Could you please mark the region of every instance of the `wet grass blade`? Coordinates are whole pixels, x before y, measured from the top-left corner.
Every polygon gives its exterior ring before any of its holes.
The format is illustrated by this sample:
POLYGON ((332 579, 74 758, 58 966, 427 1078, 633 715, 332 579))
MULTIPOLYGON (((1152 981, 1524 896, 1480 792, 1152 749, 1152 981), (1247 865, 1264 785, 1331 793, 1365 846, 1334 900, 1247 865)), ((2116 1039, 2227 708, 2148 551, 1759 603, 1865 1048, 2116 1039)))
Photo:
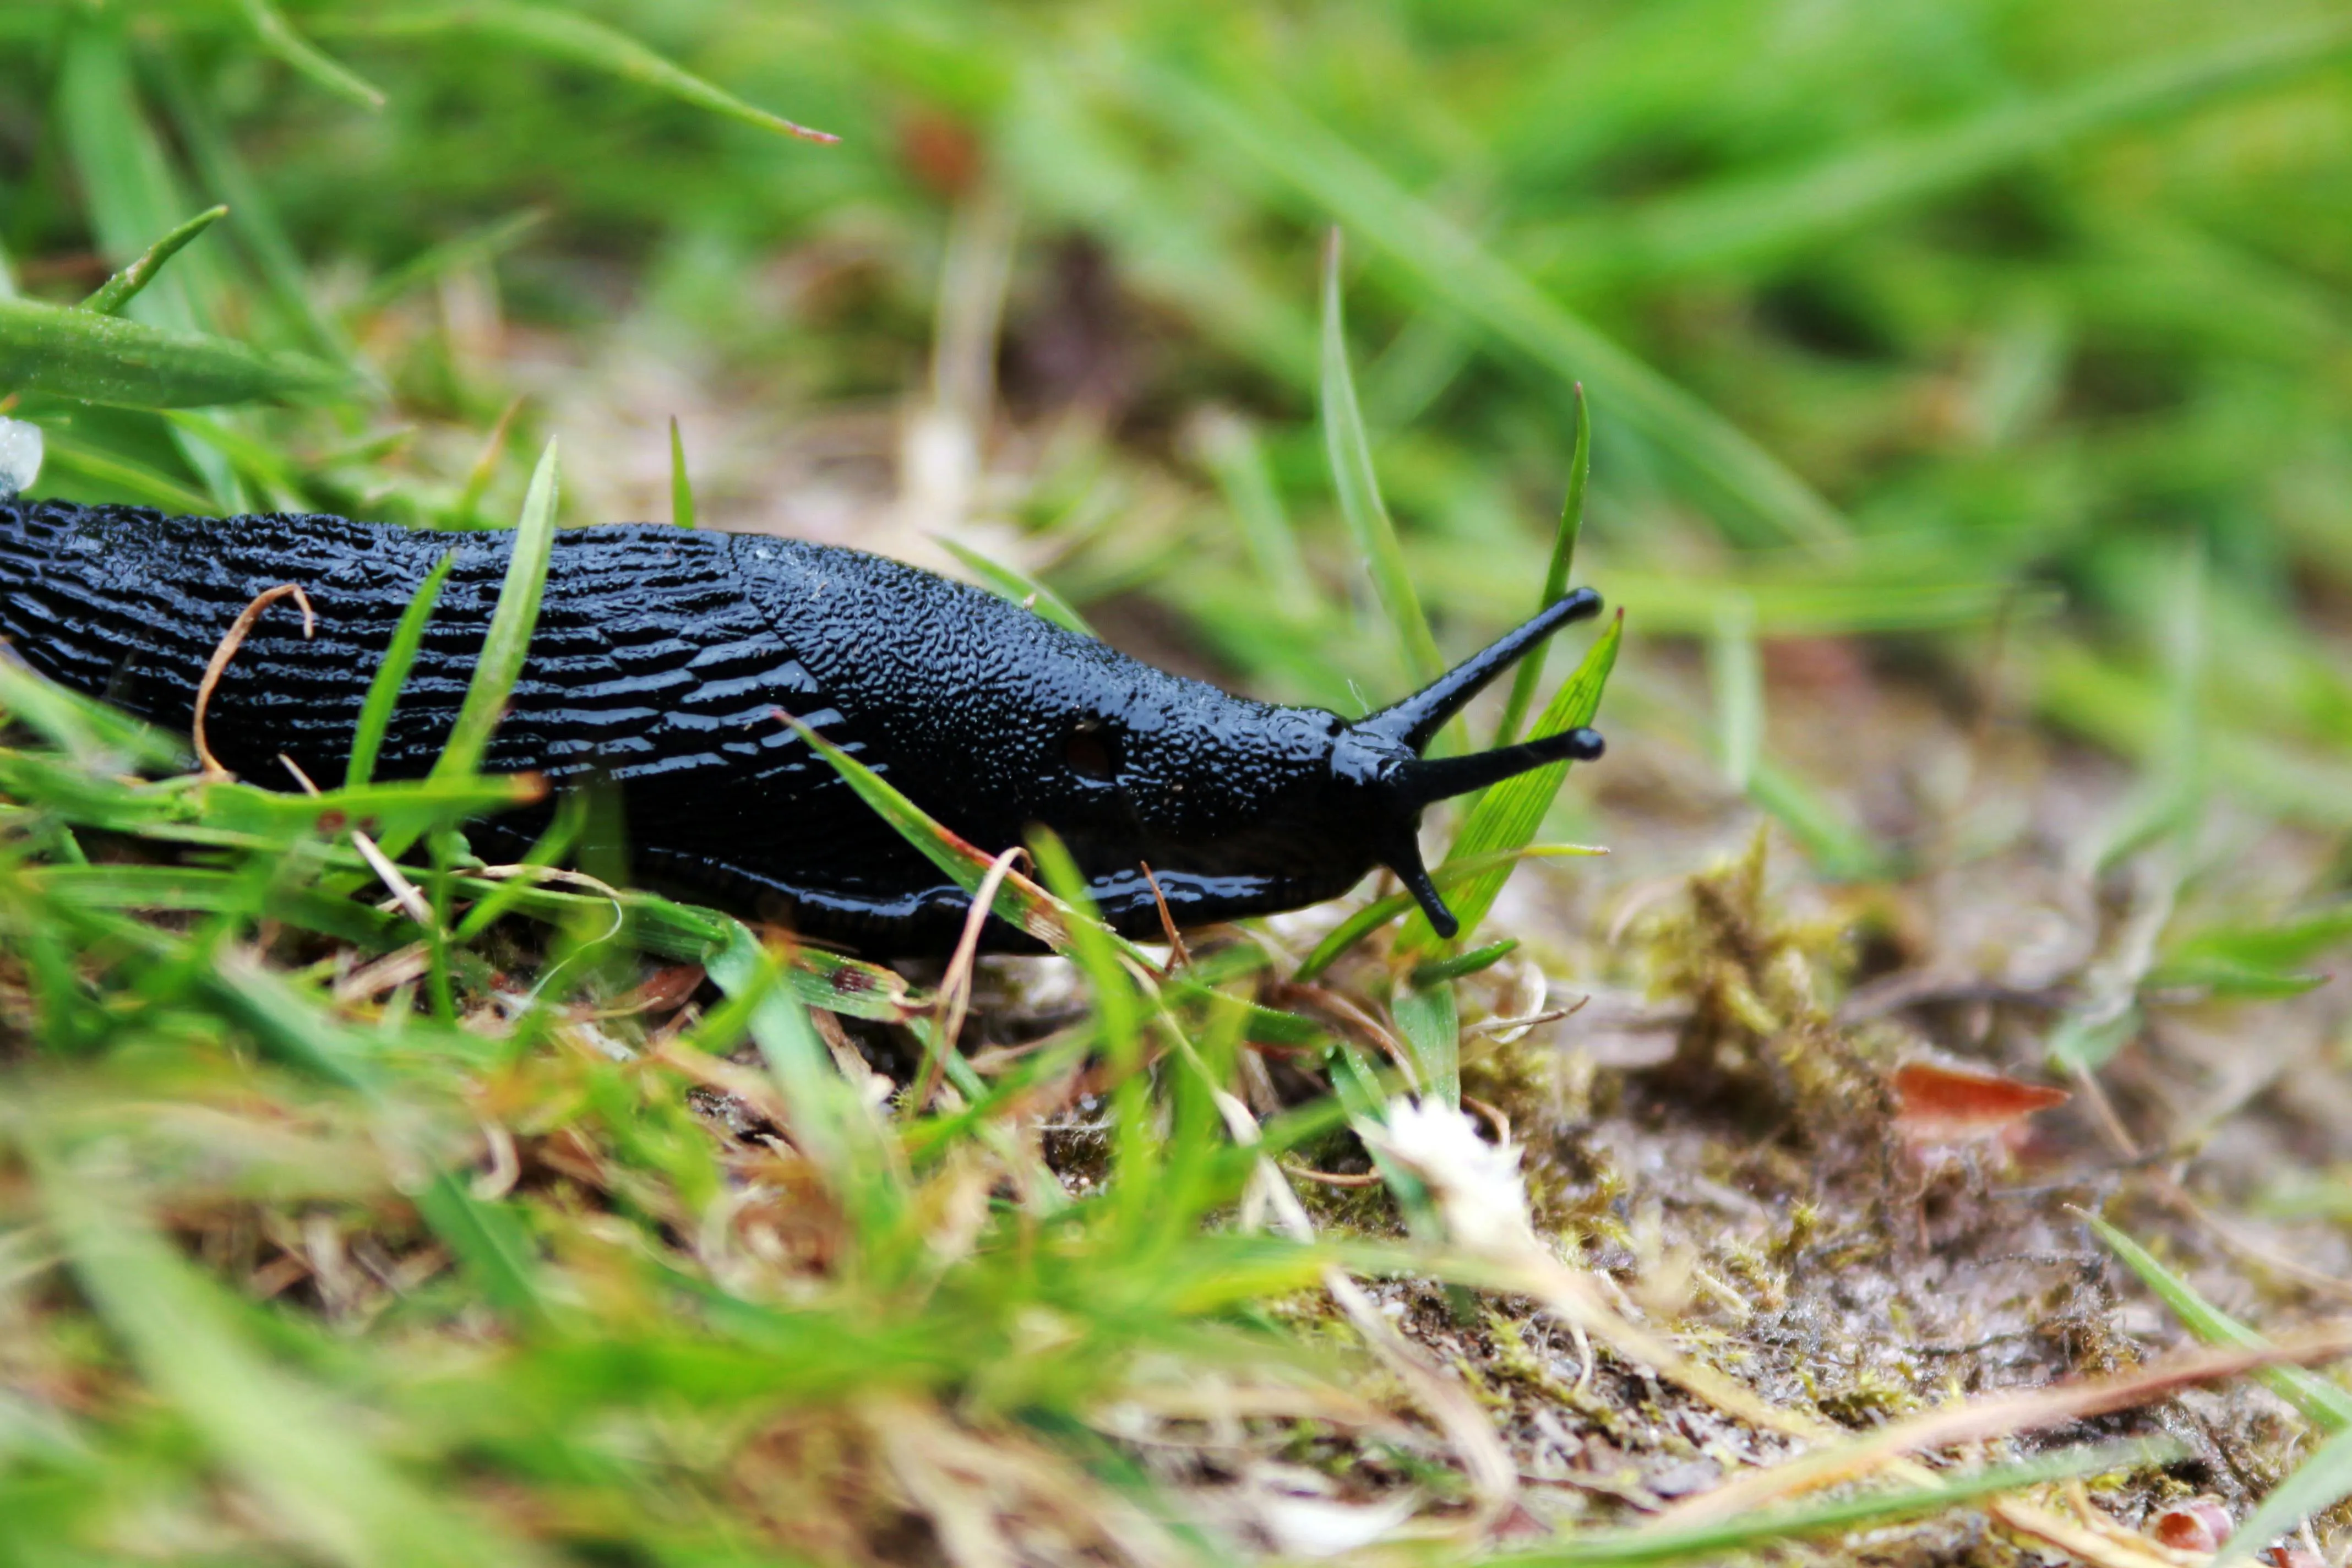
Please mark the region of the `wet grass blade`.
POLYGON ((346 773, 346 787, 368 784, 394 710, 418 653, 429 620, 455 563, 455 551, 444 552, 422 582, 403 614, 368 690, 355 731, 346 773))
MULTIPOLYGON (((117 266, 127 266, 199 204, 189 199, 136 85, 125 31, 119 17, 86 16, 68 26, 58 77, 56 109, 67 148, 88 196, 92 224, 101 252, 117 266)), ((128 305, 131 317, 143 324, 175 332, 215 332, 232 316, 229 253, 216 246, 190 253, 128 305)), ((173 441, 225 513, 247 510, 242 483, 226 458, 189 432, 174 431, 173 441)))
POLYGON ((194 333, 172 331, 114 317, 18 300, 0 301, 0 384, 17 391, 137 408, 199 407, 261 401, 307 401, 331 395, 346 378, 328 365, 282 355, 265 356, 233 342, 194 333))
POLYGON ((238 0, 238 9, 261 47, 316 86, 362 108, 380 110, 386 101, 384 93, 311 44, 292 26, 272 0, 238 0))
POLYGON ((700 109, 769 132, 818 142, 833 143, 840 138, 797 123, 756 106, 679 66, 627 34, 597 20, 548 5, 483 0, 476 5, 377 11, 352 20, 361 27, 386 36, 469 33, 614 78, 633 81, 700 109))
MULTIPOLYGON (((1532 840, 1567 774, 1570 763, 1563 762, 1528 772, 1494 785, 1478 797, 1448 851, 1445 865, 1448 868, 1485 855, 1517 849, 1532 840)), ((1529 731, 1538 739, 1592 723, 1622 640, 1622 612, 1608 624, 1578 668, 1562 685, 1529 731)), ((1508 865, 1476 874, 1449 899, 1460 923, 1459 941, 1467 941, 1492 906, 1511 872, 1508 865)), ((1415 910, 1397 941, 1400 953, 1423 953, 1439 942, 1425 916, 1415 910)))
MULTIPOLYGON (((1574 387, 1575 431, 1568 487, 1538 609, 1548 606, 1565 595, 1580 531, 1591 468, 1591 410, 1581 384, 1574 387)), ((1550 645, 1549 639, 1531 649, 1521 660, 1514 675, 1493 744, 1498 748, 1516 742, 1542 677, 1550 645)))
POLYGON ((551 438, 541 454, 527 492, 505 580, 459 714, 431 775, 436 781, 467 776, 478 770, 523 668, 541 605, 552 544, 559 492, 557 442, 551 438))
POLYGON ((215 205, 182 224, 159 239, 133 263, 112 276, 81 303, 80 309, 106 315, 117 315, 143 290, 170 259, 229 211, 226 205, 215 205))
POLYGON ((1433 680, 1445 667, 1423 612, 1392 522, 1381 497, 1350 369, 1345 336, 1340 279, 1341 239, 1336 229, 1328 237, 1324 255, 1321 290, 1322 303, 1320 411, 1328 455, 1342 515, 1388 619, 1405 667, 1417 685, 1433 680))

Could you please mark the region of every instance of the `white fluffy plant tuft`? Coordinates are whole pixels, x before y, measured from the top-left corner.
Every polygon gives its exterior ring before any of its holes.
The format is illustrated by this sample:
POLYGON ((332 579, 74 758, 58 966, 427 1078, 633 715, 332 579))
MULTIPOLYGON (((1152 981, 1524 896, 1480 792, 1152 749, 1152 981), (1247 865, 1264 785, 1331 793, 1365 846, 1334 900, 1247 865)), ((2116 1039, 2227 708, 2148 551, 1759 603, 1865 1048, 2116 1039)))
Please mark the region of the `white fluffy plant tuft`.
POLYGON ((1543 1254, 1529 1219, 1519 1145, 1486 1142, 1467 1113, 1437 1101, 1400 1096, 1390 1101, 1381 1125, 1359 1118, 1354 1128, 1365 1142, 1416 1177, 1429 1192, 1453 1245, 1470 1256, 1515 1264, 1543 1254))
POLYGON ((11 496, 30 488, 38 477, 44 457, 44 443, 41 429, 33 424, 0 416, 0 497, 11 496))

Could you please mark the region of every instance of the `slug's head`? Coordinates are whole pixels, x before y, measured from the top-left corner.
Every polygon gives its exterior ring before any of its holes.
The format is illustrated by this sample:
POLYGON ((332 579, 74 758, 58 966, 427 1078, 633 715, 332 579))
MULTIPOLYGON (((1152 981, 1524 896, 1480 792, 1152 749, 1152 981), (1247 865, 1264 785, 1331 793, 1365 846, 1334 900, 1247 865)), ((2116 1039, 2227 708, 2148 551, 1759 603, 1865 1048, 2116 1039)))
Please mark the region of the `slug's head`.
POLYGON ((1443 727, 1496 677, 1563 626, 1598 614, 1601 599, 1588 588, 1564 597, 1412 696, 1339 731, 1332 743, 1330 816, 1360 833, 1372 858, 1396 872, 1440 936, 1451 938, 1459 927, 1423 862, 1416 836, 1422 811, 1433 802, 1481 789, 1531 769, 1565 760, 1596 760, 1605 749, 1601 734, 1587 727, 1460 758, 1426 759, 1420 754, 1443 727))
POLYGON ((1564 598, 1405 700, 1353 723, 1320 709, 1268 707, 1151 671, 1112 712, 1073 709, 1057 766, 1042 766, 1034 776, 1060 778, 1052 801, 1037 801, 1026 816, 1052 824, 1088 867, 1106 910, 1151 930, 1153 895, 1135 875, 1139 860, 1150 864, 1180 917, 1210 919, 1291 908, 1336 895, 1379 864, 1394 868, 1443 935, 1457 928, 1422 861, 1415 835, 1425 806, 1552 762, 1599 757, 1602 740, 1585 728, 1471 756, 1428 760, 1420 753, 1483 687, 1561 626, 1598 612, 1599 595, 1583 589, 1564 598))

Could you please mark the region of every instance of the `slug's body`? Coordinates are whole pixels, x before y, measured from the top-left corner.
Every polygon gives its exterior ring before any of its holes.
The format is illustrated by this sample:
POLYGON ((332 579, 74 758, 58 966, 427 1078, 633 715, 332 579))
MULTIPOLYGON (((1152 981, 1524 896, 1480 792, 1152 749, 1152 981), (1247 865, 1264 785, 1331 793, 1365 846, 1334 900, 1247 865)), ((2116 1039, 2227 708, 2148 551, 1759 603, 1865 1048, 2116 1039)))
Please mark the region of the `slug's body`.
MULTIPOLYGON (((1422 805, 1545 762, 1600 751, 1589 731, 1474 757, 1424 763, 1416 752, 1481 684, 1557 626, 1599 607, 1589 591, 1561 602, 1413 699, 1354 725, 1321 710, 1265 705, 1149 667, 987 594, 871 554, 772 538, 645 525, 559 530, 529 656, 485 767, 543 773, 557 788, 608 779, 620 794, 633 862, 645 874, 745 904, 771 903, 802 932, 895 957, 945 952, 961 930, 968 897, 870 810, 780 717, 791 713, 875 769, 941 822, 992 853, 1047 825, 1069 845, 1106 915, 1130 933, 1159 930, 1147 862, 1178 921, 1194 923, 1294 908, 1339 894, 1380 863, 1396 867, 1445 930, 1451 926, 1413 847, 1422 805)), ((0 497, 0 633, 42 674, 184 734, 205 667, 233 621, 257 595, 289 581, 302 586, 318 616, 311 638, 291 604, 263 614, 228 666, 206 708, 206 735, 219 762, 256 784, 289 784, 281 753, 323 787, 341 782, 365 694, 404 607, 445 551, 457 558, 383 742, 377 777, 422 777, 453 726, 512 552, 511 532, 434 533, 316 515, 205 519, 0 497)))

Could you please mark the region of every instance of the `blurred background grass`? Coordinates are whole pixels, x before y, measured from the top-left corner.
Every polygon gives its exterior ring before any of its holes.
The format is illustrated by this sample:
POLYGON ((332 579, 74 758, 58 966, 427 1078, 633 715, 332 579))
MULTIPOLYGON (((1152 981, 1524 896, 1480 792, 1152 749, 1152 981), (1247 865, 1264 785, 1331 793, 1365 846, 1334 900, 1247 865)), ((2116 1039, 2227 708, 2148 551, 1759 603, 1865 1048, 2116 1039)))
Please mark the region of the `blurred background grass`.
MULTIPOLYGON (((1318 258, 1336 225, 1357 389, 1410 575, 1448 654, 1528 612, 1553 542, 1580 383, 1591 395, 1594 470, 1577 574, 1628 610, 1628 643, 1603 710, 1627 795, 1675 785, 1675 755, 1779 822, 1819 878, 1874 897, 2026 837, 2095 890, 2047 1045, 2063 1067, 2093 1067, 2128 1042, 2148 996, 2272 997, 2345 931, 2352 743, 2352 26, 2336 7, 2183 0, 1357 4, 321 4, 16 1, 0 9, 0 289, 68 304, 213 203, 231 208, 131 305, 132 317, 340 367, 350 390, 301 406, 162 411, 18 397, 49 438, 45 492, 206 511, 308 507, 454 527, 511 525, 544 439, 563 437, 566 522, 668 517, 674 418, 704 524, 787 530, 1049 591, 1128 647, 1263 694, 1357 710, 1407 686, 1415 655, 1389 627, 1335 494, 1319 413, 1318 258), (1930 811, 1885 806, 1910 731, 1870 731, 1898 688, 1968 748, 1930 811), (1986 787, 1997 742, 2037 723, 2098 799, 2070 812, 1986 787), (2292 844, 2261 894, 2176 920, 2176 894, 2260 838, 2292 844)), ((299 1559, 526 1561, 507 1537, 451 1531, 377 1458, 462 1478, 500 1528, 636 1561, 738 1562, 779 1538, 827 1558, 887 1542, 847 1475, 894 1441, 900 1479, 978 1464, 967 1429, 1021 1434, 999 1483, 1046 1515, 1068 1450, 1109 1490, 1145 1490, 1078 1423, 1139 1355, 1256 1366, 1261 1295, 1312 1282, 1314 1267, 1192 1235, 1246 1169, 1196 1096, 1163 1214, 1079 1208, 1059 1273, 996 1245, 930 1267, 922 1249, 994 1181, 1027 1080, 908 1134, 929 1211, 782 1224, 791 1258, 710 1257, 690 1288, 642 1269, 730 1190, 672 1083, 534 1047, 544 1014, 509 1047, 454 1028, 399 1047, 434 1069, 435 1143, 285 1074, 265 1115, 207 1049, 276 1019, 287 1054, 324 1017, 241 971, 212 977, 203 945, 87 1002, 83 1038, 135 1042, 98 1084, 20 1095, 5 1123, 45 1220, 9 1235, 26 1279, 68 1256, 139 1373, 69 1310, 15 1319, 40 1388, 100 1387, 110 1466, 44 1403, 15 1426, 7 1507, 63 1520, 0 1541, 45 1563, 110 1510, 107 1536, 239 1561, 250 1521, 159 1501, 204 1445, 294 1521, 256 1531, 299 1559), (320 1321, 225 1308, 138 1226, 70 1194, 104 1176, 114 1126, 137 1131, 134 1188, 211 1252, 313 1293, 320 1321), (534 1177, 467 1208, 462 1183, 416 1192, 413 1141, 463 1168, 478 1124, 522 1140, 534 1177), (388 1415, 358 1440, 266 1363, 388 1415), (142 1376, 189 1425, 123 1413, 116 1380, 142 1376), (826 1427, 849 1384, 911 1403, 826 1427), (783 1277, 808 1316, 742 1309, 783 1277), (239 1179, 189 1196, 190 1172, 226 1160, 239 1179), (1085 1355, 1035 1336, 1043 1320, 1084 1331, 1085 1355), (268 1143, 269 1117, 300 1119, 306 1141, 268 1143)), ((70 960, 31 939, 49 883, 5 879, 12 939, 62 990, 70 960)), ((1620 847, 1643 875, 1699 868, 1665 826, 1620 847)), ((258 879, 203 942, 266 931, 258 879)), ((730 1147, 726 1181, 807 1187, 730 1147)), ((1393 1453, 1390 1474, 1445 1496, 1452 1472, 1393 1453)), ((1548 837, 1594 826, 1590 801, 1568 799, 1548 837)), ((457 994, 479 1003, 497 973, 470 957, 457 994)))

